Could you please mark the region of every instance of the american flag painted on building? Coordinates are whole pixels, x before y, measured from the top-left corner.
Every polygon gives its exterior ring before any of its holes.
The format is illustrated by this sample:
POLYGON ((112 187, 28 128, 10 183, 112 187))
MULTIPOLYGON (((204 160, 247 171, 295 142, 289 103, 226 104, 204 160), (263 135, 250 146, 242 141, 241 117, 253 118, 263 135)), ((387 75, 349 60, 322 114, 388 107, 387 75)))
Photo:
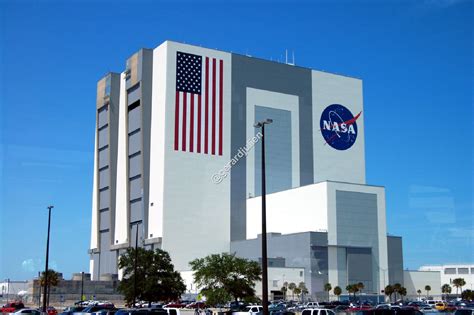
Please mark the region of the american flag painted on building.
POLYGON ((224 63, 222 59, 215 58, 186 53, 178 51, 176 62, 176 80, 174 150, 181 151, 215 155, 222 155, 223 149, 223 91, 224 63))

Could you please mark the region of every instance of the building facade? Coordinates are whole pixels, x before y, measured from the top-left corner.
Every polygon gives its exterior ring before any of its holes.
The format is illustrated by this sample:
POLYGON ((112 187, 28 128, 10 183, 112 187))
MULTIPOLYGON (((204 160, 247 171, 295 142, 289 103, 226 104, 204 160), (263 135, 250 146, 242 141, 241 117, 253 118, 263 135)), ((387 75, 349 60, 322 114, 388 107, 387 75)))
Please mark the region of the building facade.
POLYGON ((474 264, 464 263, 466 264, 454 264, 432 265, 424 265, 419 268, 420 271, 429 271, 438 272, 439 277, 441 285, 447 284, 451 286, 452 294, 460 294, 462 290, 468 289, 473 290, 474 280, 474 264), (461 288, 456 288, 453 284, 453 280, 457 278, 461 278, 465 280, 465 285, 461 288))
MULTIPOLYGON (((389 280, 389 254, 386 230, 384 187, 367 185, 365 173, 365 154, 362 80, 354 78, 190 45, 167 41, 154 49, 142 49, 127 60, 125 72, 109 74, 99 81, 97 89, 97 114, 90 256, 90 271, 94 280, 105 274, 119 274, 117 259, 128 247, 137 245, 149 248, 161 248, 169 252, 176 268, 181 271, 189 270, 189 261, 213 253, 235 251, 240 254, 239 243, 258 238, 261 171, 260 167, 262 152, 258 142, 261 135, 253 126, 256 121, 271 118, 274 122, 266 128, 266 147, 268 210, 268 231, 283 234, 306 233, 308 239, 317 238, 326 250, 320 253, 317 242, 315 252, 326 257, 328 282, 343 287, 350 281, 362 281, 374 292, 378 292, 389 280), (359 275, 359 258, 367 263, 359 275)), ((399 251, 392 254, 396 266, 402 265, 400 238, 399 251)), ((314 285, 311 292, 319 292, 321 288, 306 273, 305 278, 314 285)), ((312 268, 312 264, 288 267, 312 268)), ((306 242, 309 256, 312 245, 306 242)))

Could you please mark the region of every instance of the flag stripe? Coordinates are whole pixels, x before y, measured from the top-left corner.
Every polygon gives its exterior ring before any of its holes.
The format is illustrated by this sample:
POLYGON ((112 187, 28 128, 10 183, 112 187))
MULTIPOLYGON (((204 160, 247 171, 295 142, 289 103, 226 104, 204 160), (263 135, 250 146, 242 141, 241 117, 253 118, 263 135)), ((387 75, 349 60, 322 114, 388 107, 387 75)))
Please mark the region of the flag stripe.
POLYGON ((197 123, 197 152, 200 153, 201 151, 201 95, 198 95, 198 104, 197 123))
POLYGON ((187 92, 183 92, 183 107, 182 126, 182 151, 186 151, 186 126, 187 102, 187 92))
POLYGON ((190 152, 193 152, 194 148, 194 100, 195 96, 196 95, 192 94, 191 95, 190 102, 191 100, 190 109, 190 152))
POLYGON ((222 149, 223 143, 223 92, 223 60, 220 60, 219 77, 219 155, 222 155, 223 147, 222 149))
POLYGON ((204 153, 208 155, 208 122, 209 110, 208 105, 209 93, 208 89, 209 77, 209 59, 210 58, 206 57, 205 76, 205 125, 204 146, 204 153))
POLYGON ((212 155, 215 155, 215 147, 216 117, 216 60, 217 59, 213 58, 212 77, 212 140, 212 152, 211 150, 212 155))
POLYGON ((179 142, 179 101, 179 91, 176 91, 175 104, 175 130, 174 149, 177 150, 178 150, 179 142))

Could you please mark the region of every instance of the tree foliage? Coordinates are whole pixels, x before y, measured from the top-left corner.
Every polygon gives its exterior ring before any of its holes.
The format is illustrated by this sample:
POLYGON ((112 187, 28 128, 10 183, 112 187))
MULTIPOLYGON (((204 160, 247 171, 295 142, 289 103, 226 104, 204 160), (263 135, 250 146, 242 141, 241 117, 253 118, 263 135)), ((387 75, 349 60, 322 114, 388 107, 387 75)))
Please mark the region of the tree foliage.
POLYGON ((450 285, 448 284, 443 284, 441 288, 442 293, 446 295, 450 294, 452 291, 452 289, 450 285))
POLYGON ((258 262, 248 260, 236 257, 235 254, 221 253, 223 254, 215 254, 191 261, 190 265, 194 273, 194 281, 198 287, 201 287, 201 293, 206 296, 208 304, 213 305, 227 303, 232 297, 234 300, 254 298, 255 294, 254 286, 256 281, 261 281, 261 268, 258 262))
POLYGON ((431 286, 430 285, 426 285, 425 288, 426 293, 427 291, 427 297, 429 295, 429 291, 431 291, 431 286))
POLYGON ((471 289, 468 289, 464 290, 461 294, 461 298, 464 300, 474 300, 474 291, 470 290, 471 289))
POLYGON ((390 301, 393 293, 394 293, 394 289, 392 285, 388 285, 384 288, 384 292, 389 298, 390 301))
POLYGON ((452 282, 454 287, 456 287, 456 294, 458 294, 458 289, 460 288, 462 292, 462 287, 466 284, 465 280, 462 278, 456 278, 455 280, 454 278, 452 282))
POLYGON ((47 280, 45 276, 45 271, 41 272, 40 281, 40 285, 43 287, 45 285, 45 281, 47 281, 46 292, 46 300, 46 304, 49 305, 50 291, 52 286, 53 287, 58 286, 60 279, 60 273, 59 273, 52 269, 48 269, 47 272, 47 280))
POLYGON ((152 250, 148 250, 141 248, 137 248, 137 253, 134 248, 130 248, 119 258, 119 268, 123 270, 123 278, 117 289, 125 296, 126 303, 131 304, 134 299, 135 278, 136 280, 136 294, 135 299, 150 302, 178 300, 185 291, 186 287, 182 278, 179 272, 175 271, 169 255, 167 252, 160 249, 152 250), (137 263, 137 271, 135 275, 135 257, 136 253, 138 258, 137 263))
POLYGON ((339 300, 339 297, 342 293, 342 289, 338 286, 336 286, 335 288, 334 286, 333 292, 338 298, 339 300))

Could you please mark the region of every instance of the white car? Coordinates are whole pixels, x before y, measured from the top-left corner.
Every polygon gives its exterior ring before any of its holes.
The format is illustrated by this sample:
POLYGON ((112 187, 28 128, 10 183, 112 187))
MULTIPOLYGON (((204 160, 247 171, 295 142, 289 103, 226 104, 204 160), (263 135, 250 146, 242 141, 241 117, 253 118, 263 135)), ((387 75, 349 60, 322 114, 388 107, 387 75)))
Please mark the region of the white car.
POLYGON ((255 305, 251 306, 247 306, 244 311, 236 312, 231 313, 234 315, 255 315, 261 312, 263 312, 263 306, 258 306, 255 305))
POLYGON ((301 314, 302 315, 335 315, 335 312, 329 309, 325 309, 321 308, 322 309, 314 308, 307 308, 309 309, 304 309, 301 314))
POLYGON ((41 315, 41 312, 37 310, 33 309, 26 308, 19 310, 13 313, 14 314, 19 314, 17 315, 23 314, 40 315, 41 315))

